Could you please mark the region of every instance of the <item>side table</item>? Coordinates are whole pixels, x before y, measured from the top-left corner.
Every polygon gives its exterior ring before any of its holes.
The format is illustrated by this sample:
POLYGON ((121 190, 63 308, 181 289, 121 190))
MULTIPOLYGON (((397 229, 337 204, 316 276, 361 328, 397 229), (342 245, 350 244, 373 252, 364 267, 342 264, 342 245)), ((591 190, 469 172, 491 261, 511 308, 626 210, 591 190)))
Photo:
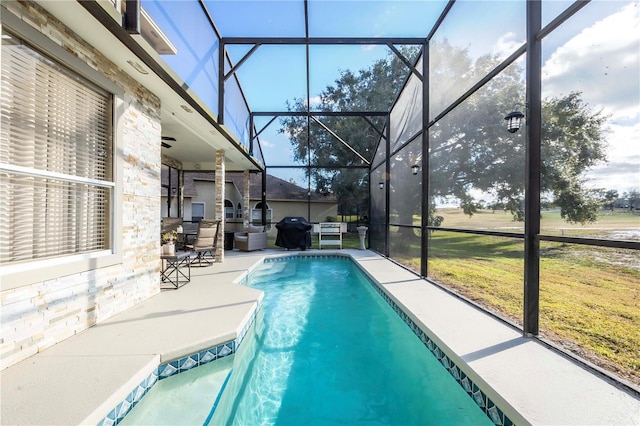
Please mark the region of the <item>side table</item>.
POLYGON ((233 250, 234 246, 234 236, 235 232, 231 231, 225 231, 224 234, 224 250, 233 250))
POLYGON ((177 290, 182 282, 183 285, 190 282, 190 252, 177 252, 173 255, 161 255, 160 258, 164 261, 161 270, 161 281, 171 283, 177 290), (185 274, 185 266, 187 270, 185 274))

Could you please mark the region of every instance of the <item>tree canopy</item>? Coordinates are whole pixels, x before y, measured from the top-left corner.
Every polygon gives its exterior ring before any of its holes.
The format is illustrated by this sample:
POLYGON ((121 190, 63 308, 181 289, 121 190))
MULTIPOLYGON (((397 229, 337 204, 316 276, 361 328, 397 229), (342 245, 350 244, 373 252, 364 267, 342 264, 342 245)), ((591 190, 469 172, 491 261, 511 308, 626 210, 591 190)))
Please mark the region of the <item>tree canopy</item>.
MULTIPOLYGON (((473 214, 482 204, 473 195, 480 193, 493 198, 493 204, 503 206, 518 220, 524 219, 525 163, 524 132, 512 134, 505 131, 502 117, 516 105, 524 105, 524 85, 521 66, 513 63, 429 128, 429 186, 430 224, 437 226, 442 222, 435 213, 435 199, 455 199, 468 215, 473 214)), ((582 99, 578 91, 543 100, 541 195, 549 203, 560 208, 562 217, 568 221, 584 223, 596 220, 597 210, 605 198, 604 191, 591 189, 584 183, 584 173, 592 167, 606 160, 606 115, 589 107, 582 99)), ((320 117, 322 125, 305 117, 292 117, 281 120, 281 131, 291 136, 295 159, 308 166, 318 191, 336 193, 342 213, 349 213, 351 199, 365 200, 368 188, 361 171, 352 167, 379 163, 382 158, 375 158, 376 147, 381 139, 380 132, 385 124, 384 118, 334 117, 320 117), (346 148, 336 135, 351 146, 346 148)), ((357 73, 347 70, 341 72, 340 78, 321 93, 320 102, 312 111, 388 111, 391 107, 408 76, 408 69, 395 54, 389 55, 357 73)), ((488 55, 473 60, 466 50, 456 48, 444 41, 430 45, 431 68, 429 77, 431 114, 437 114, 456 99, 450 99, 456 88, 468 88, 500 63, 499 57, 488 55)), ((419 213, 421 194, 403 180, 407 174, 393 173, 391 183, 411 207, 406 215, 419 213)), ((412 143, 405 148, 413 159, 421 158, 420 143, 412 143)), ((298 98, 288 107, 293 111, 306 111, 306 102, 298 98)), ((401 52, 413 61, 417 54, 416 49, 404 48, 401 52)), ((407 167, 411 165, 392 163, 392 167, 407 167)))

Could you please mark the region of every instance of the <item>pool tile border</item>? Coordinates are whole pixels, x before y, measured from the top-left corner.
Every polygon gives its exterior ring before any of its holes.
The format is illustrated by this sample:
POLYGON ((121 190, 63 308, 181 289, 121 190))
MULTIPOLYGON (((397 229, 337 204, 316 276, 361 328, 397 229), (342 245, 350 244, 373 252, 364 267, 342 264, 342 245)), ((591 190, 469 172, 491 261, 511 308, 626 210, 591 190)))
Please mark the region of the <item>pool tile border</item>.
POLYGON ((372 280, 369 277, 368 280, 373 287, 394 310, 443 366, 495 425, 504 426, 513 426, 513 422, 509 418, 452 360, 442 350, 413 320, 410 316, 403 311, 401 307, 397 305, 393 299, 389 296, 372 280))
POLYGON ((287 256, 265 259, 265 262, 282 261, 294 258, 340 258, 349 261, 362 270, 367 280, 373 287, 409 327, 412 331, 465 391, 468 395, 494 424, 498 426, 513 426, 514 424, 510 418, 475 384, 471 378, 464 373, 451 359, 413 320, 383 289, 373 278, 369 276, 351 256, 338 254, 298 254, 287 256))
POLYGON ((238 335, 234 340, 217 345, 187 356, 161 364, 153 370, 153 372, 131 391, 124 400, 117 404, 98 424, 98 426, 117 426, 124 418, 140 401, 158 381, 162 380, 175 375, 230 355, 236 352, 254 321, 261 306, 257 306, 252 312, 248 322, 246 322, 238 335))
POLYGON ((465 391, 485 414, 495 425, 504 426, 513 426, 514 423, 509 418, 451 359, 413 320, 366 272, 365 275, 369 282, 373 287, 410 328, 412 331, 465 391))

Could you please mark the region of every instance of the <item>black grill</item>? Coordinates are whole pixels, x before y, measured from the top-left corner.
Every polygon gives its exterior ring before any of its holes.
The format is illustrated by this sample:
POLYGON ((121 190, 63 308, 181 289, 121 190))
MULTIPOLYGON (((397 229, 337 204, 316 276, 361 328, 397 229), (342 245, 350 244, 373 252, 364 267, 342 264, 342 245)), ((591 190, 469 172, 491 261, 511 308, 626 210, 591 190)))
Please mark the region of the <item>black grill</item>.
POLYGON ((296 249, 305 250, 311 247, 311 236, 310 231, 313 226, 302 217, 286 217, 276 224, 277 233, 276 246, 288 249, 296 249))

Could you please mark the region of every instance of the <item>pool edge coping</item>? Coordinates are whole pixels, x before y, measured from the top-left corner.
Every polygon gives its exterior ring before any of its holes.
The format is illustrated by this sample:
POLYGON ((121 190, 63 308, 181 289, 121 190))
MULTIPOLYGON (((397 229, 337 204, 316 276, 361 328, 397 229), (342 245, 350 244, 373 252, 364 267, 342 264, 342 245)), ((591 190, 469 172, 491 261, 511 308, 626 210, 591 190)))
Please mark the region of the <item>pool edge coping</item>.
MULTIPOLYGON (((158 382, 165 379, 226 357, 235 354, 255 320, 261 308, 262 300, 262 295, 253 305, 252 309, 243 319, 233 334, 235 334, 233 339, 221 342, 189 354, 171 358, 167 361, 163 361, 161 354, 156 354, 149 363, 123 385, 110 397, 81 422, 81 424, 95 424, 99 426, 114 426, 120 423, 126 416, 158 382)), ((258 259, 256 265, 264 261, 264 259, 258 259)), ((246 270, 243 274, 247 274, 246 270)))

